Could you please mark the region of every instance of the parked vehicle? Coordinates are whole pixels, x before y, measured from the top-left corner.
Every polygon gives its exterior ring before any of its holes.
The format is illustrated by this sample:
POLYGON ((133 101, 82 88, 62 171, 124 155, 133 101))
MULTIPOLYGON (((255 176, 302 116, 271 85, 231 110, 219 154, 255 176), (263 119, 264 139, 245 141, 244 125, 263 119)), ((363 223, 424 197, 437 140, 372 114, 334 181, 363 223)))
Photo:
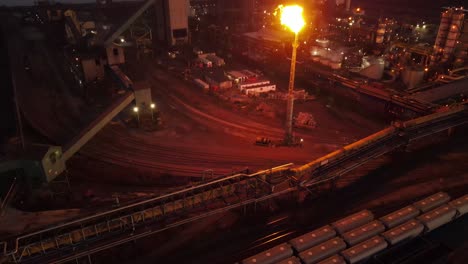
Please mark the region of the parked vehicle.
POLYGON ((255 145, 262 146, 271 147, 275 146, 274 145, 271 139, 270 139, 266 137, 257 137, 256 142, 255 140, 255 145))

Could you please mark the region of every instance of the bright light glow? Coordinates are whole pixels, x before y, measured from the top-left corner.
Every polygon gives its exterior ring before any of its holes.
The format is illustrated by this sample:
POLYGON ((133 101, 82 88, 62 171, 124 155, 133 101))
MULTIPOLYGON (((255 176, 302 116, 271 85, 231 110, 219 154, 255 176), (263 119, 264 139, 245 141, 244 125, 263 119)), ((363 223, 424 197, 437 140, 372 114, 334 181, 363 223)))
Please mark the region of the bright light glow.
POLYGON ((155 108, 155 104, 153 103, 152 102, 150 106, 152 110, 153 109, 155 108))
POLYGON ((139 109, 138 107, 134 107, 133 110, 135 113, 138 113, 139 109))
POLYGON ((122 38, 120 39, 121 43, 125 42, 125 40, 126 39, 122 38))
POLYGON ((297 5, 285 6, 280 5, 278 8, 280 9, 281 15, 281 24, 286 26, 292 31, 297 34, 304 27, 305 23, 304 19, 302 15, 303 11, 303 8, 297 5))

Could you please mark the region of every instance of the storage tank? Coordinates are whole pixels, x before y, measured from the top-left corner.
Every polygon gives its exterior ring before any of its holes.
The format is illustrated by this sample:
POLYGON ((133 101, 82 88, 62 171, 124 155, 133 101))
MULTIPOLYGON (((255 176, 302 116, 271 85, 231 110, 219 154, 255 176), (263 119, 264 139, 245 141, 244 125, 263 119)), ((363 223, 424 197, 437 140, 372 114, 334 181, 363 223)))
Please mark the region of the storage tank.
POLYGON ((420 214, 420 211, 413 206, 409 205, 411 206, 408 206, 393 212, 380 218, 379 220, 388 228, 392 228, 401 224, 408 221, 408 220, 412 219, 420 214))
POLYGON ((380 57, 375 57, 365 56, 362 61, 361 68, 360 72, 358 73, 364 76, 375 80, 379 80, 382 78, 384 69, 384 59, 380 57))
POLYGON ((315 263, 333 255, 337 253, 346 248, 346 244, 340 237, 336 237, 330 240, 329 240, 311 248, 300 253, 299 254, 300 259, 306 264, 315 263))
POLYGON ((385 238, 387 242, 391 245, 394 245, 404 240, 416 237, 417 236, 423 232, 424 228, 424 226, 418 221, 414 219, 412 219, 408 221, 407 222, 395 227, 381 234, 381 236, 385 238))
POLYGON ((443 205, 439 207, 422 215, 417 218, 425 227, 427 232, 431 231, 453 220, 456 214, 456 209, 449 205, 443 205))
POLYGON ((423 82, 424 76, 424 69, 421 67, 409 67, 405 68, 402 74, 402 78, 403 82, 409 90, 415 87, 416 87, 423 82))
POLYGON ((450 202, 449 205, 450 205, 457 210, 457 217, 458 217, 462 216, 468 212, 468 194, 450 202))
POLYGON ((335 222, 331 225, 338 233, 342 234, 353 229, 365 224, 369 223, 370 221, 374 220, 374 215, 368 210, 364 210, 346 217, 335 222))
POLYGON ((341 255, 349 262, 347 263, 353 264, 368 258, 377 253, 383 250, 387 247, 387 243, 381 236, 376 236, 359 244, 341 252, 341 255))
POLYGON ((339 50, 332 50, 332 51, 328 53, 329 62, 329 66, 333 69, 340 69, 343 58, 343 52, 342 52, 339 50))
POLYGON ((424 213, 429 211, 449 201, 450 197, 447 193, 443 192, 439 192, 414 203, 413 202, 413 206, 420 210, 420 211, 424 213))
POLYGON ((298 237, 291 240, 289 242, 296 251, 300 252, 317 245, 332 238, 336 236, 336 232, 331 226, 327 225, 320 228, 314 230, 310 232, 298 237))
POLYGON ((360 227, 354 229, 343 234, 342 236, 345 241, 349 246, 353 246, 382 232, 386 230, 384 226, 380 221, 376 220, 371 222, 360 227))
POLYGON ((291 248, 288 244, 284 243, 269 249, 251 257, 242 260, 242 264, 272 264, 281 261, 290 257, 294 254, 291 248))

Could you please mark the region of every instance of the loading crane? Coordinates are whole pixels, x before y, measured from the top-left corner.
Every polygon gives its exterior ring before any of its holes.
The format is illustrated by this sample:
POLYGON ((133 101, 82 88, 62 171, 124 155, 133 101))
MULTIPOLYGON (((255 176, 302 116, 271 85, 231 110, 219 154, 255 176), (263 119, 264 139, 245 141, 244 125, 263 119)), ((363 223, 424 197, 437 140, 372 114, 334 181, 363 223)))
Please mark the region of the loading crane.
MULTIPOLYGON (((92 122, 81 131, 69 142, 63 146, 58 146, 42 144, 33 144, 28 147, 26 156, 21 156, 21 158, 0 162, 0 172, 10 171, 17 169, 22 169, 28 181, 33 185, 45 182, 50 182, 66 171, 66 162, 102 129, 106 125, 125 108, 134 101, 135 97, 130 85, 126 91, 126 93, 122 95, 115 101, 92 122)), ((127 86, 128 77, 120 71, 117 81, 124 86, 127 86)), ((113 66, 112 69, 117 70, 118 66, 113 66)))
POLYGON ((251 174, 242 173, 219 178, 157 197, 116 208, 26 234, 20 234, 0 243, 0 254, 12 261, 28 263, 46 262, 63 263, 147 236, 219 213, 257 203, 292 192, 310 188, 323 182, 329 181, 348 172, 370 160, 390 152, 420 138, 468 123, 468 105, 459 105, 454 107, 443 108, 436 113, 403 122, 396 123, 385 129, 304 165, 298 167, 288 164, 251 174))

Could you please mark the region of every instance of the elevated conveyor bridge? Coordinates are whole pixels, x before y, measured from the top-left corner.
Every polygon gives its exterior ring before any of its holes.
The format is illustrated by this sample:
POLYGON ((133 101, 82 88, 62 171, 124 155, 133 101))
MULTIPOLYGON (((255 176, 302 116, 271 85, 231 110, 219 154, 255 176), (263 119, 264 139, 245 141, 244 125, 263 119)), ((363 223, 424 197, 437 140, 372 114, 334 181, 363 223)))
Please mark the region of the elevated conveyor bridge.
POLYGON ((255 205, 260 202, 289 193, 309 188, 322 182, 331 180, 344 174, 374 158, 381 156, 420 138, 468 123, 467 106, 461 105, 456 107, 445 109, 437 113, 396 124, 361 140, 353 143, 303 166, 292 168, 292 163, 251 174, 237 174, 209 181, 158 197, 130 204, 33 232, 12 237, 0 243, 1 255, 13 262, 38 263, 38 262, 59 263, 73 260, 131 241, 216 214, 251 204, 255 205))

